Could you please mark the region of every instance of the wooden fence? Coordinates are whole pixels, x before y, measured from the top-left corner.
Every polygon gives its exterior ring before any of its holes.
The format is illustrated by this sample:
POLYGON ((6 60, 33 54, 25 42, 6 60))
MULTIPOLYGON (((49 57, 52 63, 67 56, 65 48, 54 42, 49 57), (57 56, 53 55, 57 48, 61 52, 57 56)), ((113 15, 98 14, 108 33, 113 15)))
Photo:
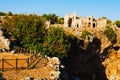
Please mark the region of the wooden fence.
MULTIPOLYGON (((31 56, 30 58, 26 58, 26 59, 19 59, 19 58, 16 58, 16 59, 6 59, 6 58, 2 58, 2 59, 0 59, 0 69, 1 71, 10 70, 12 69, 12 70, 18 70, 18 69, 30 69, 33 68, 38 61, 41 60, 42 57, 41 56, 41 55, 35 52, 32 53, 32 52, 27 52, 25 51, 26 49, 23 49, 21 48, 21 50, 18 50, 19 53, 23 53, 23 54, 26 54, 27 53, 27 54, 30 54, 31 56), (24 52, 20 52, 21 50, 24 50, 24 52)), ((28 51, 30 51, 29 49, 28 51)), ((19 48, 20 49, 20 48, 19 48)), ((15 49, 14 49, 15 50, 15 49)), ((17 50, 17 49, 16 50, 17 50)))
POLYGON ((16 53, 21 53, 28 54, 32 54, 39 53, 37 51, 26 48, 18 47, 19 46, 14 46, 13 49, 16 53))

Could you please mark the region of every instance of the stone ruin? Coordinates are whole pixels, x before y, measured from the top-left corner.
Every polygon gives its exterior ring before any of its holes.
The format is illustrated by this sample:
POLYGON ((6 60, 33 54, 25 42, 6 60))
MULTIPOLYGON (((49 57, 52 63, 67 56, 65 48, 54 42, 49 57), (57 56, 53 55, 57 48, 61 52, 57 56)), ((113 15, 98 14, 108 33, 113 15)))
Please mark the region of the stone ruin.
POLYGON ((64 18, 64 27, 69 27, 82 28, 90 27, 91 28, 104 28, 107 24, 107 19, 103 19, 103 18, 96 19, 92 16, 84 17, 80 17, 76 16, 76 13, 74 12, 71 14, 65 15, 64 18))

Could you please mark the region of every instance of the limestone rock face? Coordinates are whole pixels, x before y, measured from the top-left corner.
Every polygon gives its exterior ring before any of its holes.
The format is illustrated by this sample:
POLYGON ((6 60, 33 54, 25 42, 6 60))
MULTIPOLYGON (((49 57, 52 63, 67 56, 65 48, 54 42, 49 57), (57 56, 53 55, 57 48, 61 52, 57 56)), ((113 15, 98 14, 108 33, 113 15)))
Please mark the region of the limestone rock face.
POLYGON ((109 55, 107 59, 103 62, 103 64, 106 68, 105 72, 108 79, 109 80, 120 80, 120 48, 118 51, 112 50, 110 54, 109 52, 109 55))
POLYGON ((47 70, 48 68, 50 72, 49 72, 48 76, 48 80, 54 80, 57 79, 55 80, 59 79, 60 74, 61 74, 59 70, 60 61, 59 58, 55 57, 49 58, 51 57, 47 57, 48 61, 47 66, 46 64, 47 70))
POLYGON ((0 30, 0 49, 4 49, 9 50, 10 49, 9 44, 10 46, 10 42, 9 39, 5 38, 3 35, 3 31, 0 30))

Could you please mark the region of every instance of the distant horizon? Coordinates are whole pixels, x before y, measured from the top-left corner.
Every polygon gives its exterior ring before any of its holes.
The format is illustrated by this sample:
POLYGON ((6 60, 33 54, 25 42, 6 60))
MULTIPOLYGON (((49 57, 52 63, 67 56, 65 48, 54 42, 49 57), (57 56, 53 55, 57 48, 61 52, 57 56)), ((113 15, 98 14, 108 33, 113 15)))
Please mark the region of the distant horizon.
POLYGON ((120 13, 119 9, 120 5, 120 0, 100 0, 98 1, 94 0, 88 1, 90 0, 83 0, 85 1, 79 0, 75 0, 77 1, 71 0, 72 1, 64 0, 57 0, 59 1, 53 0, 52 1, 46 0, 33 0, 35 1, 29 0, 22 0, 18 1, 14 0, 13 1, 7 0, 2 0, 0 4, 0 11, 3 12, 9 12, 9 11, 13 13, 14 14, 21 14, 19 13, 26 14, 35 14, 39 15, 48 14, 55 14, 61 17, 64 17, 64 15, 69 14, 75 11, 78 17, 79 16, 92 16, 96 18, 106 17, 114 22, 114 21, 119 20, 120 20, 120 13))

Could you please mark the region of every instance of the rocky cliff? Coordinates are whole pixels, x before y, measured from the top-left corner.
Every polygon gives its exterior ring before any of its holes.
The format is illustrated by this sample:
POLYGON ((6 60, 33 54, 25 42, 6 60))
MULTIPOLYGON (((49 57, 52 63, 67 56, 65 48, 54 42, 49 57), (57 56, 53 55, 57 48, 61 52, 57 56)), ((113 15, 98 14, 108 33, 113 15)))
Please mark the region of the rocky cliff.
POLYGON ((19 42, 17 41, 11 33, 4 29, 0 27, 0 52, 8 51, 13 49, 13 46, 18 45, 19 42))
MULTIPOLYGON (((92 42, 85 42, 85 40, 82 41, 83 46, 79 45, 75 52, 73 50, 74 56, 73 54, 71 58, 69 55, 69 59, 68 63, 70 64, 68 67, 68 71, 69 75, 67 76, 71 76, 72 73, 72 77, 76 77, 83 80, 115 80, 120 80, 120 64, 119 66, 120 60, 120 35, 120 29, 118 28, 114 25, 111 26, 115 33, 116 33, 117 39, 116 43, 111 43, 105 35, 104 33, 104 29, 90 28, 71 28, 65 29, 65 32, 68 34, 72 34, 76 36, 80 41, 81 39, 80 37, 83 30, 86 30, 96 37, 97 37, 97 40, 93 40, 92 42), (74 54, 77 53, 77 55, 74 54)), ((74 45, 76 44, 75 42, 74 45)))
POLYGON ((1 51, 9 50, 10 49, 9 45, 10 47, 10 43, 9 39, 5 38, 4 34, 3 36, 3 32, 0 28, 0 47, 1 51))
POLYGON ((106 67, 105 72, 108 79, 109 80, 120 80, 120 50, 118 46, 117 49, 118 47, 117 51, 115 46, 115 49, 109 49, 108 51, 109 55, 108 56, 103 63, 104 66, 106 67))

